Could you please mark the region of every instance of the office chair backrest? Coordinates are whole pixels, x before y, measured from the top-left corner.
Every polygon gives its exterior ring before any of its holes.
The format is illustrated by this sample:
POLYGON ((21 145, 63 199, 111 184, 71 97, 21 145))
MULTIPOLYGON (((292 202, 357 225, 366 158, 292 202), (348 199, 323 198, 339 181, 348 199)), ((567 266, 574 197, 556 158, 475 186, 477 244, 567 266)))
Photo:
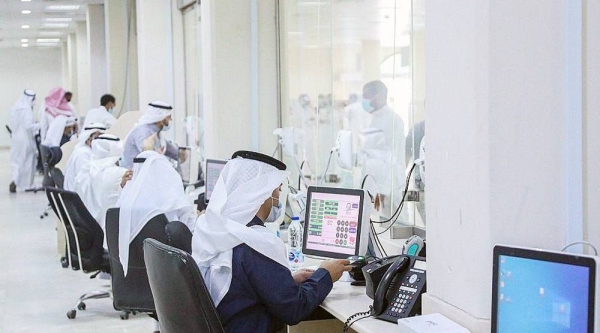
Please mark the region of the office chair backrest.
POLYGON ((56 164, 60 162, 62 158, 62 151, 60 147, 49 147, 41 145, 40 149, 43 162, 43 169, 44 175, 42 183, 43 187, 54 187, 62 189, 64 182, 64 176, 61 171, 61 170, 56 167, 56 164))
POLYGON ((67 238, 72 268, 77 269, 82 268, 85 273, 99 270, 108 271, 107 267, 103 267, 103 257, 104 251, 103 247, 104 233, 100 226, 91 215, 81 200, 77 193, 55 188, 47 188, 46 193, 52 208, 63 224, 68 237, 67 238), (81 257, 81 266, 79 263, 79 254, 81 257))
POLYGON ((189 253, 161 243, 155 240, 147 239, 144 243, 144 255, 150 284, 154 298, 157 312, 161 327, 161 332, 166 333, 193 332, 224 332, 219 316, 198 268, 194 260, 189 253))
POLYGON ((148 238, 154 239, 178 248, 191 252, 191 239, 192 235, 188 228, 181 222, 169 222, 164 214, 153 217, 142 229, 129 245, 129 252, 128 273, 126 277, 119 256, 119 208, 110 208, 106 215, 106 236, 110 261, 113 297, 113 306, 119 310, 127 310, 139 312, 155 312, 154 301, 148 281, 143 252, 143 241, 148 238))
POLYGON ((112 208, 107 211, 106 218, 106 233, 108 249, 110 261, 113 298, 113 306, 119 310, 132 310, 142 312, 155 312, 155 306, 147 276, 143 253, 143 241, 147 238, 155 239, 162 242, 167 242, 167 236, 165 232, 165 226, 169 223, 164 214, 157 215, 148 222, 130 244, 129 249, 128 275, 124 276, 123 266, 119 258, 119 208, 112 208))

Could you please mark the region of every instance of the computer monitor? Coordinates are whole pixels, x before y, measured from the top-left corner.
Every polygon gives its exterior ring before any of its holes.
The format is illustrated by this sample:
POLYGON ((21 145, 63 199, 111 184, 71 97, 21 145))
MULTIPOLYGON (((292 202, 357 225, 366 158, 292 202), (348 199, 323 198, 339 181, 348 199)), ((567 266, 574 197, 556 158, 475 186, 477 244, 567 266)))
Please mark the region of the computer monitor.
POLYGON ((493 265, 492 332, 598 332, 598 308, 595 304, 598 290, 596 281, 598 262, 597 257, 531 249, 502 246, 494 246, 493 265))
POLYGON ((206 203, 208 203, 213 190, 219 178, 221 172, 225 166, 225 164, 228 162, 224 160, 208 159, 206 161, 205 178, 206 176, 205 183, 205 199, 206 203))
POLYGON ((365 255, 367 251, 369 232, 369 222, 370 218, 369 207, 366 203, 366 194, 365 190, 354 189, 323 187, 316 187, 310 186, 307 192, 307 200, 302 250, 305 255, 327 258, 346 258, 353 255, 365 255))

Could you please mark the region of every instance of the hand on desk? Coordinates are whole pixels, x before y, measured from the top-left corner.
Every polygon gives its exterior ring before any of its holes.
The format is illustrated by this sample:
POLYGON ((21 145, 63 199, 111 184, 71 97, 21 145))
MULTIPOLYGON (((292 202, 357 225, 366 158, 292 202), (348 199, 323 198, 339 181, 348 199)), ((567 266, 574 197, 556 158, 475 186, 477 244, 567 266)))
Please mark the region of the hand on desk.
POLYGON ((296 284, 300 284, 304 283, 307 279, 311 277, 314 272, 314 270, 305 268, 301 268, 292 274, 293 277, 296 284))
POLYGON ((338 281, 342 275, 344 271, 349 271, 353 268, 350 266, 350 261, 346 259, 337 259, 335 260, 326 260, 321 263, 320 268, 324 268, 329 272, 333 282, 338 281))

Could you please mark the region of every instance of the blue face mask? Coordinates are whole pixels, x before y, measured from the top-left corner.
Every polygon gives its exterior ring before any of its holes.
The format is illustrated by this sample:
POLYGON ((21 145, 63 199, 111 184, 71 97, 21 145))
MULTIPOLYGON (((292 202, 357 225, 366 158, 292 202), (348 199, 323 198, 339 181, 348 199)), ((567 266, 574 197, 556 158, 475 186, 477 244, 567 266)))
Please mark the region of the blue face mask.
POLYGON ((282 206, 278 198, 275 198, 271 197, 272 200, 277 200, 278 202, 277 206, 272 205, 271 210, 269 215, 265 220, 264 222, 274 222, 281 216, 282 210, 282 206))
POLYGON ((362 102, 362 106, 365 111, 369 113, 373 112, 374 111, 374 107, 371 104, 371 100, 369 99, 363 99, 362 102))

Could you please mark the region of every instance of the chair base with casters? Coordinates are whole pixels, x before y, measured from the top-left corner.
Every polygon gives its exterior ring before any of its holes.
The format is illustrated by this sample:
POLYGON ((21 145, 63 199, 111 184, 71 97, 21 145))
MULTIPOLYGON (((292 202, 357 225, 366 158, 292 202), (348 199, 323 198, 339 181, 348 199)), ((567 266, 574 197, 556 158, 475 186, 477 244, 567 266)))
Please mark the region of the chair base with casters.
MULTIPOLYGON (((77 193, 55 188, 49 187, 46 190, 46 194, 53 210, 59 219, 65 235, 66 241, 66 260, 61 262, 64 268, 65 262, 74 270, 79 270, 85 273, 95 273, 89 278, 95 278, 100 272, 110 273, 110 269, 108 255, 103 248, 104 233, 101 228, 91 215, 81 200, 77 193)), ((84 301, 94 299, 109 298, 112 294, 110 290, 105 290, 101 291, 94 291, 86 293, 79 298, 73 307, 67 313, 68 319, 74 319, 78 310, 85 310, 86 306, 84 301)))

